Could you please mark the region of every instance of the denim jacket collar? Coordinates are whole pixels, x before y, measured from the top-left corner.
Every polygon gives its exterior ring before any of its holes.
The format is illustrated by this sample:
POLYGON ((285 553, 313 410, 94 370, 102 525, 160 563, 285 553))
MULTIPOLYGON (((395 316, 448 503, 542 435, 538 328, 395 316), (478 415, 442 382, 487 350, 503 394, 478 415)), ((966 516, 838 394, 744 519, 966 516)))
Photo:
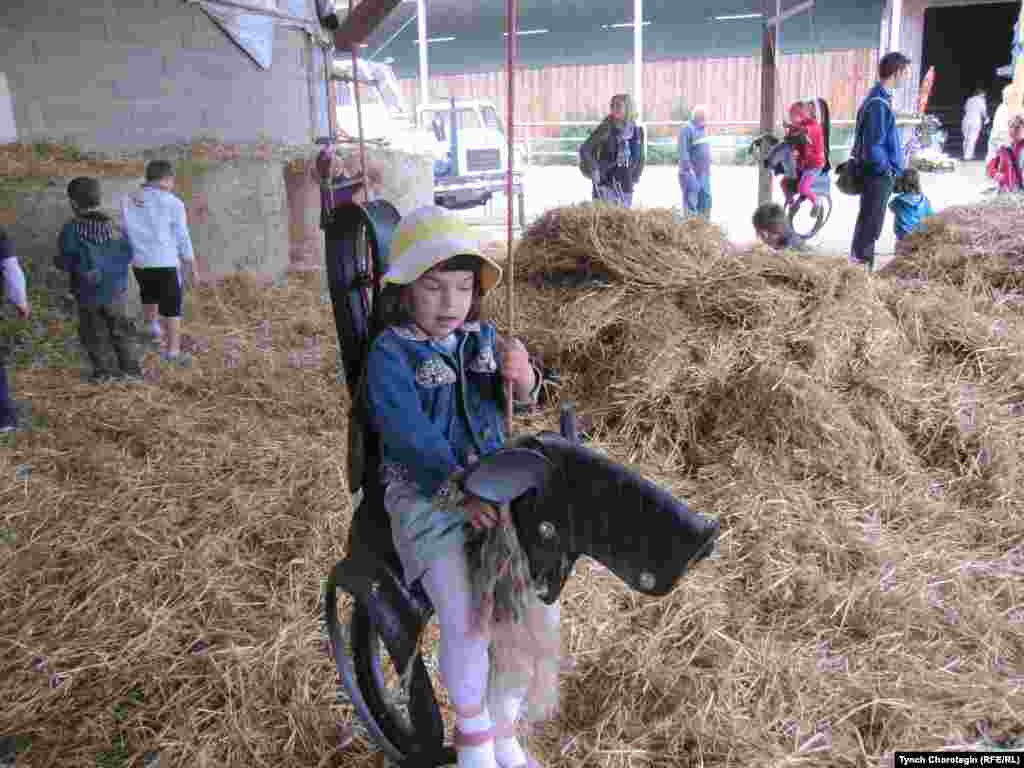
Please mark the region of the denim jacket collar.
MULTIPOLYGON (((390 329, 400 338, 411 341, 429 342, 434 340, 414 323, 410 323, 402 325, 394 326, 390 329)), ((460 331, 467 333, 481 333, 481 324, 478 322, 466 322, 460 328, 456 330, 456 334, 460 331)))

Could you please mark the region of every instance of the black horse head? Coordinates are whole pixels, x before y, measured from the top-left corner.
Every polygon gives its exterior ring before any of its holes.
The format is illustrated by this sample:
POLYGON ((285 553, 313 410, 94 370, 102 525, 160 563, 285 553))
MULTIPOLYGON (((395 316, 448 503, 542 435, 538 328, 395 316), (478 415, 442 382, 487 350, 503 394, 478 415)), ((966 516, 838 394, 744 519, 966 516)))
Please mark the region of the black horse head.
POLYGON ((532 574, 545 602, 555 602, 577 558, 584 554, 600 562, 635 590, 655 597, 668 594, 692 564, 710 555, 719 532, 719 522, 690 511, 686 504, 623 466, 554 433, 543 433, 514 441, 510 446, 484 458, 466 474, 465 490, 493 504, 511 503, 512 516, 521 544, 530 561, 532 574))

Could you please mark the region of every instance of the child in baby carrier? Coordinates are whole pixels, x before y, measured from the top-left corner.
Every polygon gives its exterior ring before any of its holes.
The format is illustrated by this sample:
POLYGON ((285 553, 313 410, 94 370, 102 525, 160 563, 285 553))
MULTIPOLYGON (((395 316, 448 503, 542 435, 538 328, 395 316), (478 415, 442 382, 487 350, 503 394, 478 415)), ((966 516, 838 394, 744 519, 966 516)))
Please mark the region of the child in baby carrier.
POLYGON ((789 110, 790 121, 787 132, 786 141, 793 145, 796 162, 796 178, 782 178, 782 188, 785 195, 787 208, 806 199, 812 203, 812 216, 817 217, 821 212, 821 205, 813 189, 813 184, 819 175, 825 168, 827 161, 826 143, 823 128, 812 112, 813 103, 799 101, 792 104, 789 110))
POLYGON ((1010 144, 1001 146, 989 162, 987 168, 988 176, 997 182, 999 193, 1018 192, 1024 190, 1024 116, 1017 116, 1011 123, 1009 128, 1010 144))

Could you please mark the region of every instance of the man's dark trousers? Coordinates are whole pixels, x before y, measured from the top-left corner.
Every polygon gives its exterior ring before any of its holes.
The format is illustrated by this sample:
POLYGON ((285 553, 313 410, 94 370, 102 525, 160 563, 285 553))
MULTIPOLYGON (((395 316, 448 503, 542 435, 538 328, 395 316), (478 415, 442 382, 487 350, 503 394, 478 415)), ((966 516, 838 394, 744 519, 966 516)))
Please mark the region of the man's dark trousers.
POLYGON ((863 190, 860 196, 860 206, 851 247, 851 260, 874 268, 876 243, 882 232, 889 200, 893 192, 894 180, 890 173, 883 176, 865 175, 863 182, 863 190))

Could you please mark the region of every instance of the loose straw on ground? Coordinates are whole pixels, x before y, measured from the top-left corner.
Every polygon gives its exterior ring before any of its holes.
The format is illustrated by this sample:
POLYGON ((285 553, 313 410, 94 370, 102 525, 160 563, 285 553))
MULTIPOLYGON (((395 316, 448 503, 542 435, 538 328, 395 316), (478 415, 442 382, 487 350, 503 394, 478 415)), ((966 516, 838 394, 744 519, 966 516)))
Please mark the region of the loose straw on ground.
MULTIPOLYGON (((536 727, 530 750, 549 768, 627 768, 687 765, 846 768, 881 765, 898 749, 1005 743, 1024 733, 1024 600, 1024 455, 1024 319, 1017 307, 932 277, 912 287, 822 258, 761 249, 736 252, 716 228, 663 211, 632 211, 590 205, 551 211, 528 229, 516 255, 517 328, 527 344, 563 373, 549 409, 518 422, 521 430, 558 429, 558 399, 576 399, 591 446, 627 463, 724 524, 720 560, 704 562, 663 600, 644 599, 595 562, 580 560, 562 595, 565 652, 559 717, 536 727)), ((343 554, 352 511, 345 481, 347 396, 337 371, 334 321, 313 275, 280 287, 239 278, 196 290, 186 346, 198 350, 193 370, 164 370, 155 384, 97 389, 78 383, 76 371, 16 370, 16 392, 31 402, 38 426, 0 451, 0 675, 4 682, 0 732, 31 740, 18 765, 93 766, 123 752, 137 766, 149 749, 161 751, 161 766, 372 768, 382 759, 336 691, 332 663, 321 650, 316 608, 319 581, 343 554)), ((504 325, 506 291, 495 291, 484 311, 504 325)), ((424 643, 437 690, 435 624, 424 643)), ((978 230, 998 221, 983 208, 967 216, 978 230)), ((991 236, 964 232, 964 243, 991 236)))

